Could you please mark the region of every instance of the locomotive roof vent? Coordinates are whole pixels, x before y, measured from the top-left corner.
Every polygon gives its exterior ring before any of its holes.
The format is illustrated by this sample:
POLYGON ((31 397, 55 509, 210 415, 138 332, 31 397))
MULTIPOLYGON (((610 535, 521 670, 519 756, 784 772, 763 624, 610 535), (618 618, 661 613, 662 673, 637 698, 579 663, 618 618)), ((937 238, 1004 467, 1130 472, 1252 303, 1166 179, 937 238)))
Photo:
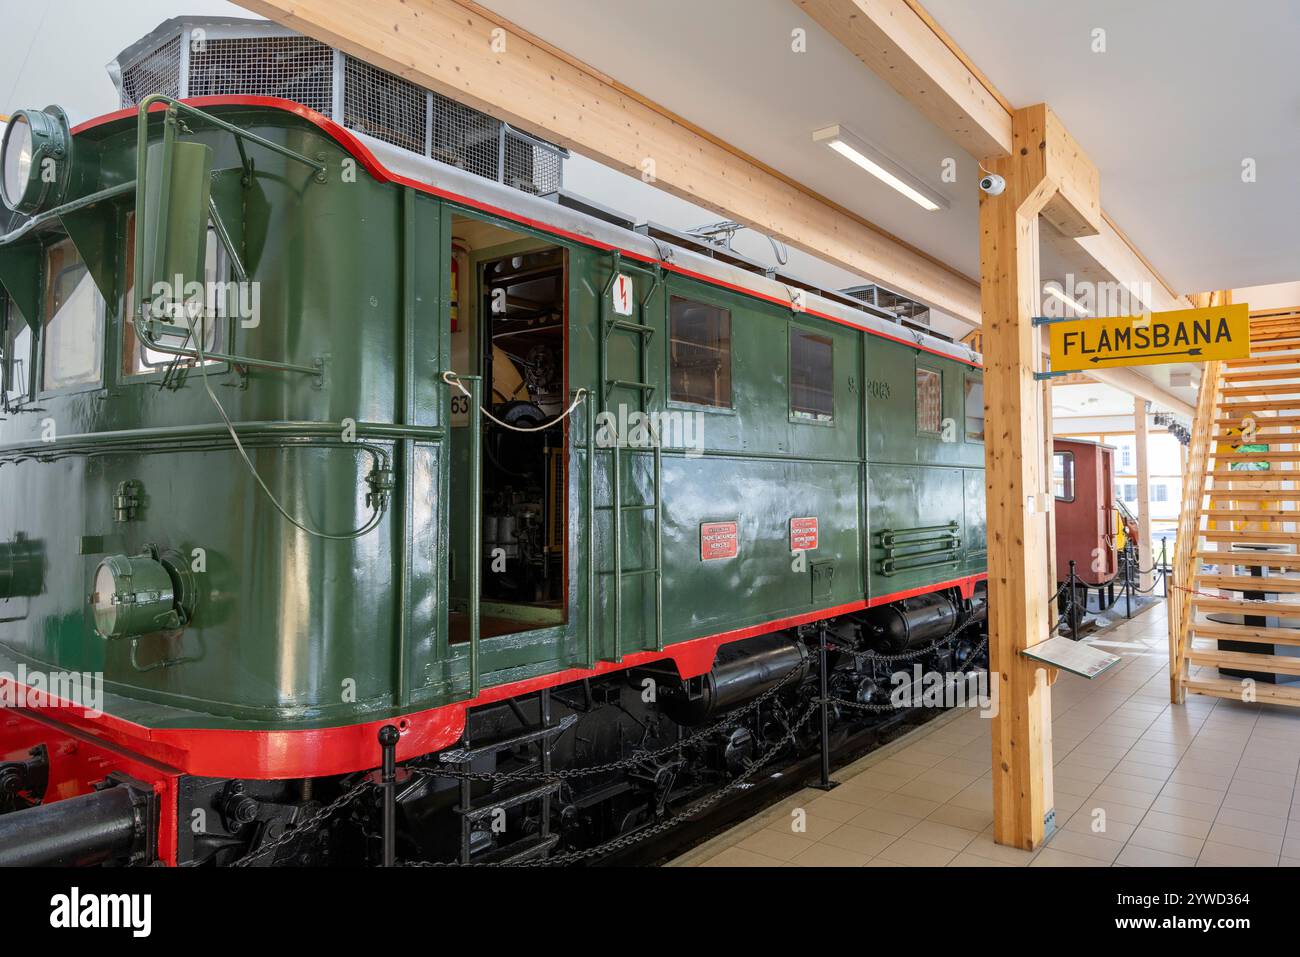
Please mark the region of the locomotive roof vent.
POLYGON ((922 327, 929 331, 930 321, 930 312, 929 307, 876 284, 865 284, 846 288, 841 291, 844 295, 884 310, 911 324, 922 327))
POLYGON ((506 123, 277 24, 252 19, 210 18, 171 18, 123 51, 108 67, 124 107, 133 106, 149 94, 160 93, 179 98, 215 95, 259 95, 280 97, 301 103, 345 126, 404 149, 533 194, 552 194, 561 190, 567 150, 515 129, 506 123))
POLYGON ((860 302, 868 304, 893 315, 904 325, 938 338, 951 342, 956 341, 951 337, 931 329, 930 309, 925 305, 886 288, 875 284, 865 284, 842 289, 842 294, 860 302))

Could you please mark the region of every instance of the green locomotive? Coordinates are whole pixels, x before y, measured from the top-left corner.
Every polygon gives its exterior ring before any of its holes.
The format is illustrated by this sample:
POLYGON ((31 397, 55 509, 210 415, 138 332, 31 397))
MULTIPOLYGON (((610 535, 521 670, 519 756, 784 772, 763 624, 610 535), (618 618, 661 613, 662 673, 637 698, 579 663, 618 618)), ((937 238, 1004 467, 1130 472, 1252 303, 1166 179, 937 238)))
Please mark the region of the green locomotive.
MULTIPOLYGON (((509 862, 582 848, 653 822, 682 801, 732 779, 764 749, 808 733, 790 726, 818 676, 812 628, 829 627, 832 691, 865 704, 885 700, 888 671, 869 652, 921 648, 985 617, 983 395, 977 355, 842 297, 829 298, 355 133, 300 104, 261 96, 159 97, 72 129, 58 108, 16 113, 3 141, 4 198, 13 218, 0 242, 4 417, 0 425, 0 687, 28 704, 0 732, 0 765, 13 781, 0 808, 0 862, 280 863, 377 860, 364 790, 388 729, 387 756, 411 767, 384 831, 402 858, 509 862), (112 802, 125 822, 113 841, 88 839, 74 808, 112 802), (748 716, 711 734, 696 732, 745 706, 748 716), (326 828, 305 826, 335 799, 341 809, 326 828), (38 820, 63 806, 59 835, 38 820)), ((978 627, 923 660, 956 671, 972 666, 978 627)))

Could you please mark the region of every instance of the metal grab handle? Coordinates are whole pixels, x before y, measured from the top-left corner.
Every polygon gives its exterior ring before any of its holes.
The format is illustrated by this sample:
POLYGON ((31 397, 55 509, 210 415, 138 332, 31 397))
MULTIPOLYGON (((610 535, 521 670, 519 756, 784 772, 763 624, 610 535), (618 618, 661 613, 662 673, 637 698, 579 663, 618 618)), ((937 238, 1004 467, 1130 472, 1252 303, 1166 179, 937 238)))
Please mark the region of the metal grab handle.
POLYGON ((879 532, 881 547, 890 548, 899 545, 917 544, 930 541, 940 541, 957 535, 959 525, 955 520, 941 525, 925 526, 901 529, 884 529, 879 532), (932 533, 943 533, 937 535, 932 533))
POLYGON ((890 576, 902 571, 958 564, 962 542, 957 521, 952 521, 946 524, 902 529, 885 529, 880 532, 880 545, 885 552, 884 558, 878 563, 879 574, 890 576))
POLYGON ((593 668, 596 662, 596 617, 599 601, 595 557, 596 553, 595 540, 595 433, 594 420, 596 412, 593 403, 588 403, 584 410, 586 437, 586 543, 588 551, 587 572, 587 614, 586 645, 584 667, 593 668))
POLYGON ((921 556, 903 556, 897 559, 891 558, 881 561, 879 571, 881 575, 891 576, 903 571, 958 564, 958 557, 954 554, 949 557, 904 564, 908 559, 921 556))
POLYGON ((460 381, 469 383, 470 397, 469 401, 470 509, 469 571, 470 697, 476 698, 480 691, 481 678, 479 657, 482 541, 481 395, 482 376, 457 376, 460 381))

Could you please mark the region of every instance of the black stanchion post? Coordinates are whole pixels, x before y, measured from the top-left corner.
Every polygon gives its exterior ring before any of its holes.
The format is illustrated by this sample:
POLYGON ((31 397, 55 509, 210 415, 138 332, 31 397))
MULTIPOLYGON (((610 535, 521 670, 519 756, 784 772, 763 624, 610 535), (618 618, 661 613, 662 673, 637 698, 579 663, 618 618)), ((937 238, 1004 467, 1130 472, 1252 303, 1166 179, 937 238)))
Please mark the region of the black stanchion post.
POLYGON ((1168 598, 1168 574, 1167 543, 1167 539, 1162 539, 1161 550, 1160 568, 1162 583, 1162 597, 1168 598))
POLYGON ((1126 547, 1125 580, 1126 612, 1126 618, 1132 619, 1132 579, 1134 558, 1136 550, 1130 541, 1126 547))
POLYGON ((1070 618, 1071 639, 1077 642, 1079 638, 1078 631, 1078 613, 1076 605, 1077 590, 1076 573, 1076 560, 1069 560, 1069 577, 1068 581, 1069 595, 1068 611, 1070 618))
POLYGON ((820 757, 821 763, 820 780, 810 786, 818 789, 828 791, 836 787, 838 783, 830 779, 828 667, 827 626, 823 621, 819 627, 820 699, 820 757))
POLYGON ((382 814, 382 863, 384 867, 395 867, 395 833, 396 827, 395 812, 396 770, 395 753, 400 734, 394 725, 386 725, 380 729, 378 736, 382 756, 381 771, 381 782, 383 803, 382 814))

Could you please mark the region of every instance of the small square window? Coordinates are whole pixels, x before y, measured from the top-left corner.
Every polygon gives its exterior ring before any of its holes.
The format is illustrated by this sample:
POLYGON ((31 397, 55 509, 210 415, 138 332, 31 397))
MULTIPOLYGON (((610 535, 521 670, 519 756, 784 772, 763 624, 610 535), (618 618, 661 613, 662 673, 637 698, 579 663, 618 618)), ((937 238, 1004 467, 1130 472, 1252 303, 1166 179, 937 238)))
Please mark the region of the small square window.
POLYGON ((4 390, 6 401, 10 404, 20 403, 30 395, 30 378, 32 343, 32 332, 11 299, 7 307, 4 349, 4 390))
POLYGON ((829 337, 798 329, 790 329, 790 412, 795 419, 829 423, 833 421, 833 398, 834 390, 833 367, 833 340, 829 337))
POLYGON ((1053 459, 1053 490, 1054 496, 1058 501, 1071 502, 1075 500, 1075 465, 1074 452, 1054 452, 1053 459))
POLYGON ((100 382, 103 353, 102 299, 86 266, 72 241, 64 240, 49 247, 46 252, 45 300, 42 338, 43 348, 42 389, 53 390, 80 385, 96 385, 100 382))
POLYGON ((974 442, 983 442, 985 437, 984 430, 985 426, 984 411, 984 393, 982 380, 968 375, 965 384, 965 436, 967 441, 974 442))
POLYGON ((917 428, 920 433, 939 434, 942 429, 942 374, 936 370, 916 368, 916 402, 917 428))
POLYGON ((674 401, 724 408, 732 408, 730 314, 726 309, 677 297, 671 299, 670 364, 670 397, 674 401))

